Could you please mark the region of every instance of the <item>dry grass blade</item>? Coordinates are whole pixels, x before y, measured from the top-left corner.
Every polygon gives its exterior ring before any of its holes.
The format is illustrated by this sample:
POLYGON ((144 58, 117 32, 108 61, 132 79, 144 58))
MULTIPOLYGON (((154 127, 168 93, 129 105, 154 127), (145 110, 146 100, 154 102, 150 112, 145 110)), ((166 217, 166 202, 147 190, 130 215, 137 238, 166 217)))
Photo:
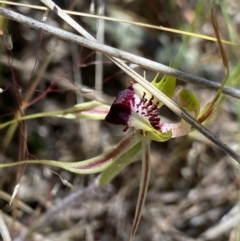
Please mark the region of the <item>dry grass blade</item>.
POLYGON ((3 241, 10 241, 12 240, 7 226, 4 221, 1 211, 0 212, 0 231, 2 238, 3 241))
MULTIPOLYGON (((92 14, 67 10, 62 11, 70 15, 80 16, 98 19, 129 24, 142 27, 160 30, 167 32, 175 33, 177 34, 189 36, 203 39, 211 41, 217 41, 217 39, 213 37, 208 36, 196 33, 175 29, 170 28, 162 26, 158 26, 150 24, 148 24, 140 22, 136 22, 109 17, 101 15, 92 14)), ((2 3, 10 5, 18 6, 35 9, 39 10, 48 11, 48 8, 41 6, 36 5, 19 3, 7 1, 4 1, 0 0, 0 3, 2 3)), ((240 46, 240 44, 232 42, 225 40, 221 40, 221 42, 229 45, 236 46, 240 46)))
MULTIPOLYGON (((101 52, 105 54, 136 64, 144 68, 157 72, 173 76, 183 81, 200 86, 210 89, 217 90, 221 86, 220 84, 207 79, 184 72, 145 58, 123 51, 111 47, 106 45, 100 44, 95 41, 94 42, 80 36, 49 25, 43 23, 27 17, 5 8, 0 7, 0 13, 1 15, 32 28, 38 29, 64 40, 78 44, 90 49, 101 52)), ((240 90, 229 87, 224 87, 223 93, 231 96, 235 98, 240 98, 240 90)))
MULTIPOLYGON (((33 210, 30 206, 27 205, 23 202, 19 200, 17 200, 17 204, 16 202, 17 207, 21 209, 23 211, 29 214, 30 214, 34 211, 33 210)), ((7 201, 8 202, 12 201, 11 200, 11 195, 10 195, 7 193, 1 190, 0 191, 0 198, 7 201)))

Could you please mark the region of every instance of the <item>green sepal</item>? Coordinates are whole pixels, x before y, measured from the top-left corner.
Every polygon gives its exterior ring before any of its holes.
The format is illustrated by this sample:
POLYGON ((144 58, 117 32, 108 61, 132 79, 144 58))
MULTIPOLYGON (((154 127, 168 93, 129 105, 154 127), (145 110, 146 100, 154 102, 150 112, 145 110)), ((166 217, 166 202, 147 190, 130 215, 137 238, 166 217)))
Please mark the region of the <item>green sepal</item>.
POLYGON ((79 119, 83 118, 86 119, 99 120, 103 120, 108 112, 109 112, 110 106, 106 105, 96 101, 92 101, 88 102, 82 103, 61 111, 61 113, 56 115, 57 117, 61 117, 69 119, 79 119))
POLYGON ((37 118, 52 117, 59 117, 69 119, 83 119, 100 120, 104 120, 105 116, 109 112, 110 106, 101 103, 96 101, 91 101, 79 104, 78 104, 66 109, 62 110, 58 110, 46 112, 36 113, 29 115, 22 116, 6 122, 2 123, 0 123, 0 129, 2 129, 12 124, 17 123, 24 120, 28 120, 37 118))
POLYGON ((151 83, 154 86, 159 90, 164 93, 164 94, 170 98, 172 98, 175 92, 176 86, 176 78, 172 76, 166 75, 165 74, 159 82, 158 80, 159 72, 155 77, 151 83))
POLYGON ((200 103, 198 98, 190 91, 184 88, 182 88, 178 91, 177 96, 178 94, 178 102, 180 106, 184 108, 187 112, 196 118, 198 117, 200 109, 200 103))
POLYGON ((160 131, 155 129, 152 127, 146 125, 146 128, 143 129, 143 136, 144 136, 150 140, 156 141, 159 142, 164 142, 169 140, 170 138, 171 140, 172 134, 171 130, 164 132, 160 132, 160 131))
POLYGON ((25 160, 17 162, 0 164, 0 169, 15 166, 27 164, 39 164, 57 167, 64 169, 73 173, 82 174, 89 174, 98 173, 103 171, 107 168, 130 149, 134 146, 140 141, 141 137, 138 134, 132 133, 126 137, 120 142, 109 150, 99 155, 89 159, 83 161, 71 162, 64 162, 52 160, 25 160))

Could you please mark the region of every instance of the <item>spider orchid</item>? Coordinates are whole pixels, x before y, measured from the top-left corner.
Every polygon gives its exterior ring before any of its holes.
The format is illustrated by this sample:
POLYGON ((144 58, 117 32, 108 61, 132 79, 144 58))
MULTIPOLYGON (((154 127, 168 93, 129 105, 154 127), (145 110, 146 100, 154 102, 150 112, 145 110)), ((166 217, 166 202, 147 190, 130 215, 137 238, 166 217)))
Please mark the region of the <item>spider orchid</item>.
MULTIPOLYGON (((121 141, 109 150, 97 156, 87 160, 74 162, 61 162, 53 160, 26 160, 18 162, 0 164, 0 168, 4 168, 29 163, 34 164, 41 164, 59 167, 74 173, 81 174, 101 173, 98 180, 99 186, 107 185, 121 170, 135 160, 138 154, 142 152, 142 170, 140 180, 140 189, 134 219, 130 236, 130 241, 134 238, 140 219, 146 196, 151 171, 150 154, 150 144, 151 140, 160 142, 167 141, 172 138, 186 135, 193 130, 193 127, 183 120, 179 123, 166 123, 161 121, 160 114, 161 102, 148 92, 139 84, 133 83, 126 89, 120 92, 113 103, 110 107, 101 103, 94 101, 77 105, 67 109, 59 111, 40 113, 22 117, 0 124, 0 129, 19 121, 42 117, 51 116, 72 119, 82 118, 100 120, 105 119, 106 122, 117 125, 123 125, 123 132, 131 128, 134 130, 121 141)), ((226 72, 225 78, 214 99, 200 112, 200 106, 198 98, 189 90, 182 88, 177 92, 178 102, 181 107, 201 123, 205 121, 211 114, 218 99, 229 76, 229 67, 226 55, 224 51, 218 31, 218 25, 214 13, 212 12, 212 21, 226 72)), ((176 87, 176 78, 165 75, 158 83, 158 74, 151 83, 160 91, 170 98, 174 95, 176 87)), ((82 92, 89 92, 85 88, 82 92)))
MULTIPOLYGON (((140 189, 132 228, 129 240, 133 240, 135 234, 140 220, 147 192, 151 169, 150 154, 150 141, 163 142, 173 138, 188 134, 193 130, 191 126, 184 121, 177 123, 168 123, 162 122, 160 116, 162 103, 152 95, 145 90, 142 86, 136 83, 132 83, 129 87, 124 90, 120 91, 114 102, 110 107, 95 101, 77 105, 66 110, 42 113, 29 116, 25 116, 15 121, 25 120, 34 118, 50 116, 61 117, 71 119, 81 118, 94 119, 105 119, 106 122, 117 125, 123 125, 124 132, 131 128, 134 130, 129 134, 120 142, 109 150, 97 156, 87 160, 74 162, 61 162, 53 160, 27 160, 19 162, 0 164, 0 168, 2 168, 29 163, 41 164, 59 167, 74 173, 81 174, 101 173, 98 180, 100 186, 106 185, 125 167, 134 161, 139 153, 142 153, 142 168, 140 180, 140 189)), ((181 88, 178 92, 178 102, 188 113, 192 115, 201 122, 208 118, 219 95, 205 107, 204 111, 200 114, 200 106, 198 98, 189 90, 181 88)), ((176 79, 173 77, 165 76, 157 82, 158 74, 151 83, 171 99, 174 95, 176 87, 176 79)), ((0 129, 14 122, 14 120, 0 125, 0 129)))
MULTIPOLYGON (((160 114, 160 108, 162 105, 156 98, 149 93, 145 91, 143 87, 135 83, 130 85, 127 89, 120 91, 112 105, 109 112, 105 118, 106 121, 112 124, 124 126, 123 132, 124 131, 131 127, 133 128, 132 140, 138 140, 138 143, 130 149, 120 158, 114 162, 106 169, 102 173, 99 180, 100 185, 103 185, 107 183, 127 165, 133 161, 135 156, 141 151, 142 153, 142 169, 140 181, 140 186, 134 219, 130 236, 130 240, 133 240, 135 234, 140 220, 147 192, 151 169, 150 154, 150 141, 152 140, 160 142, 166 141, 172 138, 185 135, 192 131, 192 127, 183 120, 179 123, 165 123, 161 121, 160 114)), ((186 89, 181 88, 178 92, 178 102, 186 111, 197 119, 199 117, 200 105, 198 98, 193 93, 186 89)), ((174 77, 164 76, 161 81, 157 82, 158 74, 151 83, 166 95, 171 98, 175 94, 176 80, 174 77)), ((200 121, 203 122, 211 114, 215 100, 207 105, 203 113, 200 114, 200 121)), ((218 98, 217 96, 214 100, 218 98)))

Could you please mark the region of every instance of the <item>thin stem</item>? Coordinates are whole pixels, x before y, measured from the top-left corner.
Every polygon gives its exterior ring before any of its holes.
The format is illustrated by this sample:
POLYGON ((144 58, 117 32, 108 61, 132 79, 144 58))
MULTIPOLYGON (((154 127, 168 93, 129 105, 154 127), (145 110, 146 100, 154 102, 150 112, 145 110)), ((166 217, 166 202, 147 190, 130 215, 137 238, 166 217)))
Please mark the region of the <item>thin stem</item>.
POLYGON ((141 217, 145 201, 147 193, 148 187, 151 171, 150 151, 150 141, 147 139, 143 137, 142 138, 142 168, 140 180, 140 188, 137 203, 136 208, 135 215, 131 232, 130 237, 130 241, 132 241, 137 230, 141 217))
MULTIPOLYGON (((101 52, 97 52, 96 55, 96 62, 101 64, 97 64, 95 68, 95 90, 100 91, 102 91, 103 75, 103 55, 101 52)), ((102 19, 100 19, 96 22, 97 26, 97 34, 96 38, 99 43, 104 44, 104 37, 105 31, 104 33, 105 27, 105 21, 102 19)), ((99 15, 104 15, 105 5, 102 1, 98 9, 99 15)))

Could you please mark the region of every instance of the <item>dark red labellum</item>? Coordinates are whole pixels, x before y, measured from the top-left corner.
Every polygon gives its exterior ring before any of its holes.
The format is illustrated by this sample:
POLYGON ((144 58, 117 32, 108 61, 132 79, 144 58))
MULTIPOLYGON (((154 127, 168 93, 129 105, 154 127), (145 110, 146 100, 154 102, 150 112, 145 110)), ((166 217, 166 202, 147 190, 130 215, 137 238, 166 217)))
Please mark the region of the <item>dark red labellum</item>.
POLYGON ((105 121, 112 124, 119 125, 127 125, 129 119, 131 114, 131 106, 134 100, 134 91, 131 85, 130 87, 124 90, 119 92, 118 95, 111 106, 110 110, 106 117, 105 116, 105 121))

